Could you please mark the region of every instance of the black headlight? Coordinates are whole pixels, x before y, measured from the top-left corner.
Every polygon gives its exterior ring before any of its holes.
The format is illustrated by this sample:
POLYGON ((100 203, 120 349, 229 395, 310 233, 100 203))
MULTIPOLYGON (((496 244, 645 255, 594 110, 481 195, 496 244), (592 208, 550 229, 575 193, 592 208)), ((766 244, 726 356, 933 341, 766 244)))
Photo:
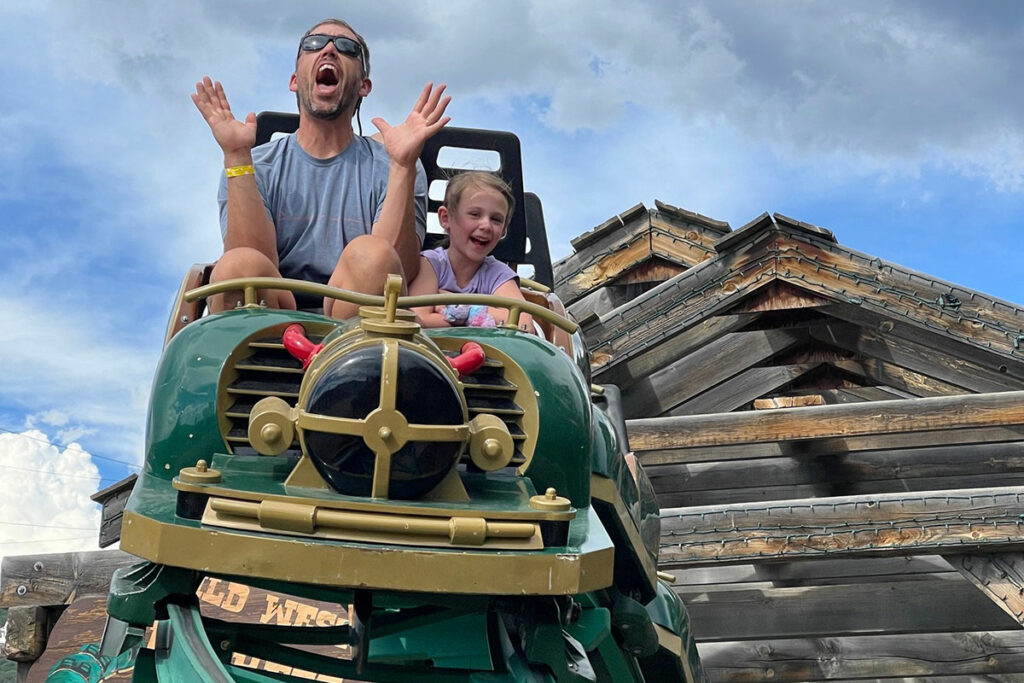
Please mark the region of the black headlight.
MULTIPOLYGON (((406 435, 398 433, 409 425, 463 425, 465 421, 463 399, 452 377, 425 355, 411 348, 399 345, 397 349, 397 373, 388 373, 388 382, 396 382, 395 388, 381 392, 386 342, 354 348, 334 358, 319 372, 308 392, 304 408, 306 414, 368 421, 367 427, 377 439, 382 434, 405 441, 406 435), (373 425, 371 414, 382 409, 390 416, 378 427, 373 425), (395 405, 387 406, 391 395, 395 405)), ((304 434, 306 452, 323 478, 338 492, 349 495, 366 496, 371 494, 378 456, 367 444, 369 436, 326 432, 308 428, 304 434)), ((454 465, 462 448, 462 441, 417 440, 415 431, 410 431, 406 442, 391 453, 387 497, 405 499, 420 497, 436 486, 454 465)))

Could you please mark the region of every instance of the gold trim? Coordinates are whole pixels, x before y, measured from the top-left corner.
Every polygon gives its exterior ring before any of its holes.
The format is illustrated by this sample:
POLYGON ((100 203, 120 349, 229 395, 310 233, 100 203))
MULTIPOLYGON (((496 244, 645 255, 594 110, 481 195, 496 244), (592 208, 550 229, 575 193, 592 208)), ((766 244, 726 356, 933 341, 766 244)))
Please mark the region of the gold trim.
POLYGON ((657 635, 660 648, 666 650, 675 656, 679 658, 681 664, 687 681, 692 683, 696 681, 691 664, 688 658, 688 653, 684 651, 682 638, 660 624, 654 624, 657 635))
MULTIPOLYGON (((519 425, 527 437, 521 443, 520 449, 525 461, 517 470, 520 475, 525 473, 534 455, 539 431, 539 411, 536 393, 526 373, 519 364, 506 354, 488 344, 478 341, 488 359, 495 359, 503 363, 503 377, 517 387, 511 399, 522 408, 523 413, 519 418, 519 425)), ((468 339, 437 336, 432 339, 441 350, 459 352, 468 339)), ((491 414, 506 414, 499 411, 482 411, 491 414)), ((463 383, 459 380, 459 387, 463 388, 463 383)))
MULTIPOLYGON (((383 296, 363 294, 316 283, 292 279, 265 277, 254 277, 227 280, 209 284, 186 291, 183 300, 190 302, 228 291, 241 289, 253 291, 253 301, 256 289, 276 289, 332 298, 362 306, 382 306, 385 302, 383 296)), ((396 302, 397 306, 405 309, 452 304, 479 304, 506 309, 516 305, 532 316, 549 322, 570 334, 574 333, 580 328, 575 322, 540 305, 500 296, 480 294, 438 294, 399 297, 396 302)))
MULTIPOLYGON (((314 498, 292 495, 264 493, 226 488, 220 486, 191 484, 177 479, 171 480, 174 490, 204 494, 209 496, 259 502, 269 500, 312 505, 326 509, 374 512, 396 514, 409 514, 412 510, 418 515, 428 517, 479 516, 479 509, 452 509, 445 507, 430 507, 410 506, 409 503, 418 501, 373 501, 369 499, 339 498, 314 498)), ((486 513, 490 519, 545 521, 568 521, 577 517, 577 510, 573 509, 565 512, 531 510, 487 510, 486 513)), ((315 467, 310 461, 309 465, 315 473, 315 467)), ((447 498, 442 502, 449 502, 447 498)))
POLYGON ((300 487, 327 490, 331 490, 330 486, 323 478, 310 458, 303 454, 296 465, 286 479, 284 485, 286 490, 290 487, 300 487))
MULTIPOLYGON (((248 534, 159 522, 129 510, 124 513, 124 531, 120 549, 150 561, 201 571, 324 585, 441 593, 509 595, 556 595, 579 594, 605 588, 613 584, 614 548, 609 546, 583 553, 533 552, 521 555, 486 551, 444 551, 425 549, 376 547, 367 548, 311 542, 308 538, 248 534)), ((601 526, 595 513, 590 520, 591 527, 601 526)))
POLYGON ((617 488, 612 480, 599 474, 591 474, 591 497, 613 506, 626 532, 627 537, 634 548, 635 553, 639 558, 649 582, 653 586, 657 586, 657 567, 648 554, 646 546, 641 538, 635 522, 625 506, 617 488))
POLYGON ((410 515, 376 514, 322 509, 309 505, 268 501, 258 503, 227 499, 214 498, 209 500, 202 521, 206 525, 250 531, 281 533, 312 538, 438 547, 480 547, 491 549, 544 550, 538 523, 494 521, 478 517, 427 518, 410 515))

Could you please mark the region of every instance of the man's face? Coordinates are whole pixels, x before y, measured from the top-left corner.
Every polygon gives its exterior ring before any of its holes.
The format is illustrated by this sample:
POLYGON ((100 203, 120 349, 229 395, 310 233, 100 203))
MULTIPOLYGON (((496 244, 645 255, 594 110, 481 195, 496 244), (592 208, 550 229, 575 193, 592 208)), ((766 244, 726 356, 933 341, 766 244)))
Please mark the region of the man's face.
MULTIPOLYGON (((370 80, 363 77, 362 66, 359 58, 339 53, 333 43, 329 43, 318 52, 300 51, 295 70, 290 83, 290 89, 296 93, 300 110, 316 118, 332 120, 346 113, 350 118, 359 99, 370 92, 370 80)), ((342 26, 328 23, 317 26, 311 33, 346 37, 356 40, 354 33, 342 26)))

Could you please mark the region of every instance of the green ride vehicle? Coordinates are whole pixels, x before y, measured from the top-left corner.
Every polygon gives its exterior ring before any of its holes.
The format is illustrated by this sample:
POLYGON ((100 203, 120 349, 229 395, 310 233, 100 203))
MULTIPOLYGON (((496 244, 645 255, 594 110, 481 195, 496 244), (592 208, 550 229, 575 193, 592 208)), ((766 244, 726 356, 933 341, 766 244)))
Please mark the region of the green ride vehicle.
MULTIPOLYGON (((134 681, 435 681, 468 683, 602 681, 695 682, 705 680, 682 602, 657 573, 659 519, 652 486, 628 449, 617 388, 591 386, 584 340, 554 294, 524 279, 526 302, 485 295, 443 294, 400 298, 401 280, 393 276, 382 296, 367 296, 306 282, 258 278, 203 285, 208 268, 196 267, 181 288, 155 378, 148 417, 145 464, 124 511, 120 547, 141 560, 113 575, 104 640, 56 664, 49 681, 99 681, 117 671, 131 670, 134 681), (341 606, 349 622, 324 627, 231 622, 201 613, 196 589, 207 576, 341 606), (504 327, 419 329, 409 307, 454 303, 506 307, 510 318, 504 327), (268 286, 361 304, 360 318, 341 322, 315 312, 271 310, 257 303, 257 291, 268 286), (203 316, 203 298, 229 289, 245 291, 247 305, 221 314, 203 316), (283 668, 261 671, 239 663, 237 655, 256 656, 283 668), (524 311, 537 321, 539 335, 515 328, 524 311), (322 645, 347 645, 347 657, 324 655, 322 645)), ((424 155, 447 146, 495 149, 524 209, 518 139, 512 135, 446 128, 424 155)), ((525 235, 544 260, 536 272, 551 278, 544 231, 536 204, 511 225, 507 261, 523 263, 525 235)))

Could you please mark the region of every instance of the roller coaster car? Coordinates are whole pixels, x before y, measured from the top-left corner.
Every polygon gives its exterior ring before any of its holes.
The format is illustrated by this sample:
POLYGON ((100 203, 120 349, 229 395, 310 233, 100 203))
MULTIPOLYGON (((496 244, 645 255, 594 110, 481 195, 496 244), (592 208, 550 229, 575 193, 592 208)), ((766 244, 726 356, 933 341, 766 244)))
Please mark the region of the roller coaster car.
MULTIPOLYGON (((591 387, 583 340, 553 294, 529 289, 527 302, 490 296, 445 294, 400 298, 401 280, 392 277, 383 296, 373 297, 294 280, 250 279, 203 285, 204 266, 187 276, 168 329, 168 341, 156 373, 148 420, 145 467, 124 511, 121 547, 144 561, 114 574, 101 656, 114 657, 137 650, 135 681, 188 681, 355 680, 368 681, 703 681, 683 605, 656 572, 660 520, 650 484, 628 449, 615 387, 591 387), (291 627, 219 621, 200 614, 195 590, 207 575, 348 607, 348 625, 291 627), (420 330, 408 307, 458 302, 507 307, 508 327, 420 330), (270 310, 256 303, 256 291, 268 285, 304 294, 342 299, 362 305, 360 319, 339 322, 313 312, 270 310), (202 317, 201 299, 229 289, 246 291, 245 307, 202 317), (237 655, 255 656, 307 673, 293 677, 242 667, 237 655), (514 327, 522 311, 538 320, 544 335, 525 334, 514 327), (348 646, 351 657, 339 659, 309 649, 326 643, 348 646), (143 630, 155 623, 149 646, 139 649, 143 630)), ((504 174, 522 195, 517 139, 509 134, 447 129, 425 154, 427 171, 437 171, 436 152, 444 146, 498 149, 504 174)), ((548 257, 542 222, 526 220, 532 202, 523 202, 504 258, 522 264, 527 231, 535 253, 548 257)))

